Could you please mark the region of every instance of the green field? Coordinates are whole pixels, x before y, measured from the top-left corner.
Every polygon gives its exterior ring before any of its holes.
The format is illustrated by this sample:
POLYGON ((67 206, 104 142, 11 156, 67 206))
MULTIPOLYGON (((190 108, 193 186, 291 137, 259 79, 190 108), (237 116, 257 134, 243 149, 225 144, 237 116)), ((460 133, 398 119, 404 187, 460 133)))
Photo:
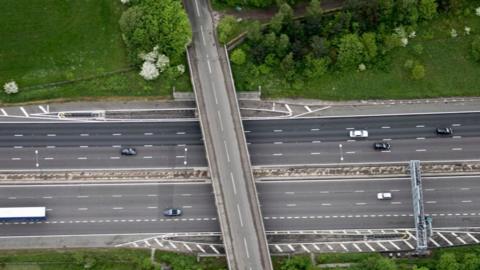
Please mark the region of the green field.
POLYGON ((179 80, 160 78, 153 82, 147 82, 137 75, 137 69, 122 74, 96 78, 85 81, 76 82, 55 87, 44 87, 45 84, 63 81, 69 81, 98 76, 111 72, 131 68, 127 56, 118 25, 118 21, 124 8, 120 1, 104 0, 77 0, 73 1, 59 0, 3 0, 0 10, 0 86, 11 80, 18 82, 20 93, 8 96, 1 91, 0 102, 20 102, 56 98, 66 99, 91 98, 110 96, 170 96, 172 86, 182 90, 190 90, 188 75, 183 75, 179 80))
POLYGON ((233 69, 238 91, 256 90, 258 84, 262 86, 262 97, 267 98, 305 98, 331 100, 391 99, 431 98, 436 97, 459 96, 480 96, 480 63, 475 63, 470 55, 470 46, 473 35, 480 34, 480 18, 472 16, 468 18, 452 19, 443 17, 432 22, 427 26, 419 27, 416 38, 412 40, 406 48, 398 48, 388 54, 384 64, 385 68, 373 67, 367 67, 366 71, 329 72, 323 76, 312 80, 299 79, 292 83, 286 83, 280 73, 273 72, 267 75, 251 76, 251 65, 238 66, 233 65, 233 69), (426 71, 425 78, 417 81, 410 78, 410 73, 404 68, 404 64, 407 59, 417 60, 424 64, 426 71), (423 53, 417 57, 412 49, 415 44, 423 44, 423 53), (472 34, 468 36, 463 35, 463 30, 466 25, 472 28, 472 34), (450 31, 453 27, 458 30, 459 36, 455 38, 450 38, 450 31))

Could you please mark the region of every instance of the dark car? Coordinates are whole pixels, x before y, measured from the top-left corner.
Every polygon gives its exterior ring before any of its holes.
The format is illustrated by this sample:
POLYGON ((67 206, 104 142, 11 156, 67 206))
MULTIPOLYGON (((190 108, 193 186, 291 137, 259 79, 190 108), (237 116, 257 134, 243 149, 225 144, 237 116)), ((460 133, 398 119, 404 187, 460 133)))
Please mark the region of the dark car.
POLYGON ((170 217, 175 216, 180 216, 182 215, 182 211, 181 209, 173 208, 168 208, 170 209, 165 209, 163 212, 164 216, 170 217))
POLYGON ((137 153, 135 149, 136 148, 124 148, 121 150, 121 154, 124 155, 130 156, 138 154, 137 153))
POLYGON ((373 146, 375 150, 380 150, 378 151, 386 150, 390 150, 391 146, 389 143, 379 142, 375 143, 374 142, 373 146))
POLYGON ((451 135, 453 134, 453 130, 450 128, 447 127, 443 128, 436 128, 436 134, 441 135, 451 135))

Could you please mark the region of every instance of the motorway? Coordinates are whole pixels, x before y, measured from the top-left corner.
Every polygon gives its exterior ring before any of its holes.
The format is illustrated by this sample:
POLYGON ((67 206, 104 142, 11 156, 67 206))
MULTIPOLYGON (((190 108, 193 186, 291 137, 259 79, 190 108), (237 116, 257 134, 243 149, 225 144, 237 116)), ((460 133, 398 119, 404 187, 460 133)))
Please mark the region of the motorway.
MULTIPOLYGON (((189 232, 216 232, 220 230, 218 223, 214 198, 210 184, 150 184, 60 185, 0 186, 0 206, 47 206, 49 220, 30 224, 0 223, 0 236, 55 235, 189 232), (164 218, 161 213, 166 207, 180 207, 184 209, 184 216, 177 218, 164 218)), ((285 230, 362 229, 411 228, 413 224, 410 179, 404 178, 367 180, 353 179, 300 181, 258 183, 257 187, 266 229, 270 231, 285 230), (376 192, 389 191, 394 195, 392 201, 380 201, 376 199, 376 192)), ((434 227, 476 227, 480 222, 480 176, 459 176, 457 177, 424 177, 423 182, 426 214, 432 215, 434 227)))
MULTIPOLYGON (((480 150, 480 113, 455 114, 332 118, 281 120, 244 121, 246 136, 253 165, 275 165, 374 162, 402 161, 417 159, 424 161, 431 160, 459 160, 478 159, 480 150), (366 140, 349 140, 347 131, 354 129, 368 129, 370 137, 366 140), (378 141, 386 141, 391 143, 393 150, 384 152, 373 151, 371 144, 378 141), (434 131, 436 127, 448 127, 454 128, 455 136, 447 137, 437 136, 434 131)), ((16 169, 21 170, 25 169, 156 168, 183 168, 186 160, 188 167, 206 167, 205 152, 198 122, 157 122, 150 123, 3 123, 0 132, 0 170, 16 169), (132 146, 137 148, 139 154, 135 157, 123 157, 119 155, 120 147, 132 146)))

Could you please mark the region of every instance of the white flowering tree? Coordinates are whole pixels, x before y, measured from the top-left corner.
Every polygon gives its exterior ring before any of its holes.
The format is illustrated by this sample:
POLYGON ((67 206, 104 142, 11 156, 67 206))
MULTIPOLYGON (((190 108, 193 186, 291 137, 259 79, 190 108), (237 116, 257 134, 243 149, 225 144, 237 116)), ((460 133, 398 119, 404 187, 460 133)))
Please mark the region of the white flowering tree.
POLYGON ((450 32, 450 34, 452 38, 456 38, 458 35, 457 31, 456 30, 452 28, 450 32))
POLYGON ((161 55, 158 55, 158 58, 156 62, 156 67, 159 68, 160 72, 163 72, 169 65, 170 61, 169 57, 163 54, 159 54, 161 55))
POLYGON ((159 72, 157 68, 154 63, 147 61, 145 61, 142 66, 141 72, 138 74, 140 75, 146 80, 152 80, 156 79, 159 75, 159 72))
POLYGON ((4 92, 7 94, 13 94, 18 93, 19 89, 19 88, 16 82, 15 81, 11 81, 4 84, 4 92))
POLYGON ((180 75, 184 74, 185 70, 185 66, 183 64, 179 64, 178 66, 177 64, 177 71, 178 71, 180 75))
POLYGON ((366 65, 362 63, 360 65, 359 63, 358 70, 361 71, 365 71, 366 69, 366 65))
POLYGON ((466 26, 465 25, 464 32, 465 30, 465 35, 470 35, 471 29, 470 27, 466 26))
POLYGON ((131 1, 129 0, 121 0, 119 1, 123 4, 127 4, 131 1))
POLYGON ((479 16, 480 16, 480 7, 476 8, 476 15, 479 16))

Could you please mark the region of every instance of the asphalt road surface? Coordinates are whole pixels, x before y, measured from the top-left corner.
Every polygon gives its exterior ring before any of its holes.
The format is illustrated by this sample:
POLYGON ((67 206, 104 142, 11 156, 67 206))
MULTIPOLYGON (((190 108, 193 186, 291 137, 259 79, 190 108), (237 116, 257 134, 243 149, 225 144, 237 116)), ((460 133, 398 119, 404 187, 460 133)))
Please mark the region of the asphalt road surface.
MULTIPOLYGON (((218 232, 219 228, 213 194, 209 184, 113 184, 103 185, 0 186, 0 206, 5 207, 30 206, 47 206, 49 219, 45 222, 27 223, 0 223, 0 236, 108 234, 137 233, 192 232, 218 232), (171 207, 176 207, 184 209, 184 215, 178 218, 163 217, 162 210, 171 207)), ((322 180, 289 182, 273 182, 257 184, 266 230, 301 230, 411 228, 413 224, 410 179, 399 179, 361 180, 343 179, 335 181, 322 180), (392 200, 380 201, 376 199, 376 193, 388 191, 393 194, 392 200)), ((424 177, 425 214, 433 216, 433 227, 472 227, 480 225, 480 176, 466 176, 462 177, 424 177)))
MULTIPOLYGON (((431 160, 457 160, 478 159, 480 150, 480 113, 475 113, 462 114, 419 115, 313 119, 244 121, 244 125, 251 158, 253 165, 272 165, 342 163, 401 161, 416 159, 424 161, 431 160), (349 139, 348 132, 353 129, 368 129, 369 139, 349 139), (373 150, 372 143, 384 140, 392 145, 391 151, 381 152, 373 150), (453 127, 454 136, 439 136, 435 134, 435 127, 453 127)), ((1 124, 0 135, 0 169, 55 169, 76 168, 80 169, 101 168, 182 168, 185 161, 189 167, 206 167, 206 160, 198 122, 163 122, 159 123, 26 123, 1 124), (120 156, 120 148, 129 146, 137 147, 138 155, 134 157, 120 156)))

